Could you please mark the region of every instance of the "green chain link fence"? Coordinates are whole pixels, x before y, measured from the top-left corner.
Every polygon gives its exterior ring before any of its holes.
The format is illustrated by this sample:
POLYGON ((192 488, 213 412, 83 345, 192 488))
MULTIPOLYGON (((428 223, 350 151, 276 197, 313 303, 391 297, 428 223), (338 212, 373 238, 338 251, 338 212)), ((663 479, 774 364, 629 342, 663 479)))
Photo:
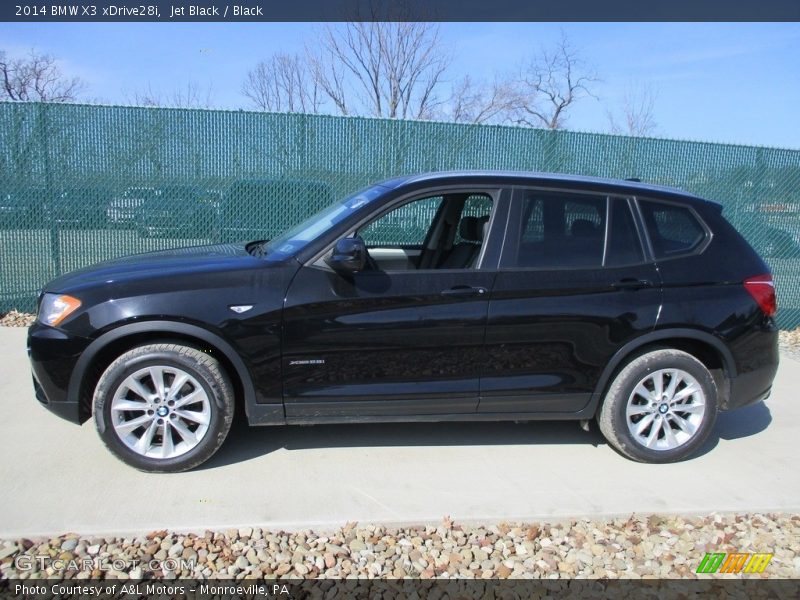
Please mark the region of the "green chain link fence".
POLYGON ((136 252, 235 239, 269 238, 332 201, 372 182, 400 174, 451 169, 502 169, 558 172, 621 178, 635 176, 647 182, 673 185, 724 204, 726 215, 770 264, 776 278, 782 327, 800 325, 800 151, 794 150, 506 127, 291 114, 26 103, 0 103, 0 312, 13 307, 31 310, 37 290, 52 277, 94 262, 136 252))

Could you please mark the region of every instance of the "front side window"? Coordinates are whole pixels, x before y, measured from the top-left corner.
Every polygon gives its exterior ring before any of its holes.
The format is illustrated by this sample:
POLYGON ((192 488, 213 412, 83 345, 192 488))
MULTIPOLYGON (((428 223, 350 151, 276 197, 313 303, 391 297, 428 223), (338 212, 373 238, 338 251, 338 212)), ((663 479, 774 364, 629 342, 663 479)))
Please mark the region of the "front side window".
POLYGON ((688 207, 652 201, 640 201, 641 210, 653 248, 656 259, 672 257, 693 252, 702 244, 706 237, 706 232, 693 213, 688 207))
POLYGON ((464 230, 469 230, 469 225, 474 222, 484 228, 488 223, 488 218, 492 209, 492 200, 488 195, 482 194, 475 194, 467 197, 465 201, 460 217, 459 227, 456 228, 454 242, 455 245, 465 243, 476 243, 474 237, 464 230))
POLYGON ((356 233, 363 239, 372 259, 373 268, 390 271, 404 270, 457 269, 476 269, 488 230, 493 203, 492 197, 486 193, 465 191, 431 195, 415 199, 396 207, 360 228, 356 233))
POLYGON ((425 240, 426 236, 443 200, 443 196, 435 196, 410 202, 384 215, 363 228, 358 232, 368 247, 389 247, 422 246, 425 240))

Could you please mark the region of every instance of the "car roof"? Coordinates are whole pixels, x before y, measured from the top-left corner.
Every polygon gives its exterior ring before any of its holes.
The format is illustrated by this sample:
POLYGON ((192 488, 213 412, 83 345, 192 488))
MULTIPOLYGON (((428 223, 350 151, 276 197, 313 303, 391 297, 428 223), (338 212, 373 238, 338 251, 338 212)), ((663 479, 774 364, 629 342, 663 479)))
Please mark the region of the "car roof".
POLYGON ((642 182, 638 181, 556 173, 516 171, 465 170, 461 171, 446 171, 400 176, 379 183, 379 185, 392 189, 425 184, 439 184, 443 185, 465 183, 477 184, 481 183, 500 182, 510 185, 530 185, 595 189, 627 195, 656 196, 668 196, 694 202, 716 204, 679 188, 642 182))

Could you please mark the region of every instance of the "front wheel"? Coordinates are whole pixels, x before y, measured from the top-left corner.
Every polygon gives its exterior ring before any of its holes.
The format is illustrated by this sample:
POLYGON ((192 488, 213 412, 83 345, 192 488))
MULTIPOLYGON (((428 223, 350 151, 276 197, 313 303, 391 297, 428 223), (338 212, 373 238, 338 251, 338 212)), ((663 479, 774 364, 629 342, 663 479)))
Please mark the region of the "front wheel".
POLYGON ((196 467, 211 457, 222 444, 230 428, 234 411, 234 392, 228 377, 216 359, 194 348, 180 345, 160 343, 141 346, 126 352, 109 365, 99 380, 94 397, 94 414, 96 427, 101 438, 112 453, 131 466, 147 472, 180 472, 196 467))
POLYGON ((708 369, 692 355, 675 349, 661 349, 644 354, 630 361, 615 377, 608 390, 598 417, 598 423, 601 431, 611 445, 627 457, 640 462, 661 463, 675 462, 689 457, 705 442, 712 430, 717 416, 717 387, 708 369))

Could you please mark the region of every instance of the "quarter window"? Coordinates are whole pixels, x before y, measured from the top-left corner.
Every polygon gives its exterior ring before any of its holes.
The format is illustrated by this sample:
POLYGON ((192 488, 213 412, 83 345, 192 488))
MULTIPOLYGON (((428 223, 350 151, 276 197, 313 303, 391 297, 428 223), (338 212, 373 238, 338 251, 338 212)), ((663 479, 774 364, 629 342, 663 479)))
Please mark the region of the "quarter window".
POLYGON ((706 232, 688 207, 651 201, 641 201, 640 204, 644 220, 646 224, 656 258, 667 258, 692 252, 699 247, 706 237, 706 232))

